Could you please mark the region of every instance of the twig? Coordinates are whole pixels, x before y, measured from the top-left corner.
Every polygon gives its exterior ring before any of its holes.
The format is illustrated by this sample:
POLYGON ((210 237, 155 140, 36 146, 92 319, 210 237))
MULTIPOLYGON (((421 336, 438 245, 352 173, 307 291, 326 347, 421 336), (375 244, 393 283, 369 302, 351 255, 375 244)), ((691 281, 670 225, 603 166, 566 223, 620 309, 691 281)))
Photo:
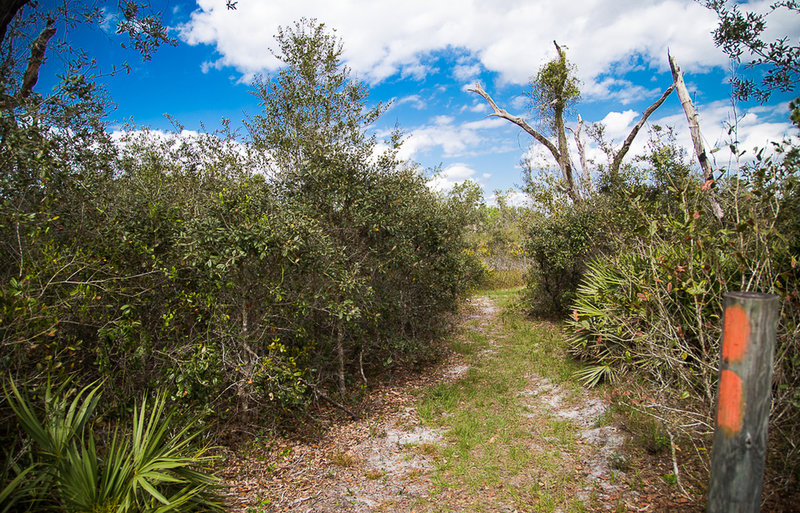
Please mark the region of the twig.
POLYGON ((320 494, 321 496, 321 492, 318 492, 317 494, 302 498, 296 500, 291 503, 290 506, 295 506, 312 499, 318 498, 320 494))
POLYGON ((335 407, 341 410, 350 416, 354 420, 358 420, 359 416, 351 410, 345 406, 331 398, 323 391, 316 386, 303 379, 299 380, 313 390, 315 394, 335 407))
POLYGON ((677 460, 673 435, 670 430, 667 429, 667 433, 670 439, 670 446, 673 466, 674 474, 676 479, 676 483, 680 491, 683 496, 688 498, 689 496, 683 487, 681 483, 679 469, 677 464, 677 460))

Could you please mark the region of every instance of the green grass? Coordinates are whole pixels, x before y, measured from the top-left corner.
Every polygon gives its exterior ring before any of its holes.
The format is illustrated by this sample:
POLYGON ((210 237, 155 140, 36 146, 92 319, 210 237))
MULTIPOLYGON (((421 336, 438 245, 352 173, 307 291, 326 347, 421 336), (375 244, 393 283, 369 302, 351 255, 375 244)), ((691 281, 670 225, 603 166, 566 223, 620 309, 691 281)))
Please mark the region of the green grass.
POLYGON ((486 490, 494 490, 501 501, 527 511, 583 511, 584 505, 574 498, 575 485, 583 476, 572 469, 578 429, 569 421, 544 415, 531 415, 520 399, 520 392, 530 386, 532 374, 544 377, 568 390, 578 387, 571 380, 577 364, 565 356, 565 343, 555 326, 534 324, 513 310, 519 290, 495 290, 482 292, 502 308, 494 323, 476 330, 482 321, 471 322, 460 336, 453 341, 453 348, 466 359, 470 369, 460 380, 433 385, 420 395, 418 411, 423 421, 445 431, 448 439, 436 456, 437 468, 433 476, 434 494, 427 506, 429 511, 450 511, 444 501, 436 501, 436 493, 457 489, 467 491, 473 501, 470 511, 493 510, 486 502, 486 490), (485 349, 491 349, 490 354, 481 352, 485 349))
POLYGON ((495 270, 489 271, 480 283, 480 288, 487 290, 500 290, 521 287, 525 284, 526 271, 522 269, 501 270, 495 270))

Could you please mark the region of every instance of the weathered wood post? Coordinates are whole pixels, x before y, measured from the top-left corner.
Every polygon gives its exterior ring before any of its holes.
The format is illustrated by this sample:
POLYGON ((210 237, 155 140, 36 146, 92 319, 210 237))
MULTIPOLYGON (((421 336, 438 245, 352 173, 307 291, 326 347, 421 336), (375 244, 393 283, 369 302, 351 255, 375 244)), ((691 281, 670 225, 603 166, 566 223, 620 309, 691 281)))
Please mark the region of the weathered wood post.
POLYGON ((771 405, 771 385, 779 303, 776 295, 744 292, 732 292, 725 294, 719 390, 717 402, 708 503, 708 513, 751 513, 760 511, 762 484, 766 452, 768 419, 771 405))

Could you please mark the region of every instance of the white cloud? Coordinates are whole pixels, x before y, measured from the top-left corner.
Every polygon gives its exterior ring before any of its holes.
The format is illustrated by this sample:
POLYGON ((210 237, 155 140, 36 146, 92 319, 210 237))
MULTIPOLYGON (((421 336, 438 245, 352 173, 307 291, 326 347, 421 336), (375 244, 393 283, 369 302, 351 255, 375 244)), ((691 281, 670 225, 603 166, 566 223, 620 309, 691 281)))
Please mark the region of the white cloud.
POLYGON ((660 96, 661 92, 655 89, 649 89, 640 85, 636 85, 629 81, 616 78, 606 77, 594 83, 590 83, 583 88, 582 94, 586 97, 590 99, 612 100, 618 102, 623 105, 628 105, 642 100, 660 96))
POLYGON ((120 21, 120 17, 119 13, 114 12, 110 12, 109 8, 101 8, 100 12, 102 18, 100 22, 100 27, 106 34, 111 35, 116 35, 116 30, 118 25, 120 21))
POLYGON ((511 101, 511 105, 514 109, 519 110, 526 110, 530 109, 531 104, 531 100, 529 96, 523 95, 519 95, 514 97, 511 101))
POLYGON ((395 100, 394 99, 393 106, 398 106, 406 104, 410 104, 414 109, 418 110, 422 110, 426 108, 426 104, 418 94, 406 96, 395 100))
POLYGON ((509 123, 497 118, 487 118, 475 121, 457 123, 453 117, 443 115, 432 118, 431 123, 410 130, 400 151, 399 156, 406 159, 414 160, 419 154, 433 150, 440 150, 443 158, 455 158, 490 153, 498 149, 491 144, 490 138, 495 137, 499 128, 506 127, 509 123))
POLYGON ((468 112, 480 114, 484 114, 489 112, 490 110, 489 106, 485 103, 476 103, 472 105, 466 105, 461 108, 461 112, 468 112))
POLYGON ((432 190, 440 192, 446 192, 452 189, 455 185, 468 180, 473 180, 477 172, 473 169, 464 164, 457 163, 449 166, 433 176, 429 181, 428 185, 432 190))
MULTIPOLYGON (((510 192, 505 192, 505 200, 506 204, 512 207, 517 207, 532 206, 532 199, 526 194, 518 191, 512 191, 510 192)), ((497 206, 497 195, 493 193, 485 199, 488 206, 497 206)))
POLYGON ((462 57, 458 59, 458 60, 452 71, 453 77, 458 81, 470 83, 474 81, 481 73, 482 69, 479 63, 470 60, 462 57))
POLYGON ((634 124, 634 120, 638 120, 640 116, 638 112, 631 110, 627 110, 623 112, 610 112, 599 122, 605 126, 605 134, 609 141, 616 140, 623 140, 626 138, 634 124))
MULTIPOLYGON (((374 0, 367 3, 355 0, 297 0, 293 2, 240 2, 236 11, 229 11, 219 0, 199 0, 197 9, 180 29, 181 38, 190 44, 213 45, 220 57, 208 66, 232 66, 244 75, 277 69, 280 63, 269 53, 278 26, 287 26, 303 16, 314 16, 336 29, 344 41, 346 61, 359 76, 374 84, 395 75, 422 77, 431 70, 422 61, 433 52, 459 49, 475 60, 463 59, 452 71, 459 80, 467 80, 477 74, 481 68, 499 73, 501 82, 520 84, 527 82, 532 72, 554 55, 553 39, 568 48, 568 55, 574 61, 585 84, 592 90, 594 83, 625 87, 598 76, 647 65, 666 70, 666 53, 668 47, 687 72, 714 66, 726 66, 727 59, 714 45, 709 34, 716 24, 716 16, 696 2, 689 0, 585 0, 570 2, 531 2, 527 0, 498 0, 482 2, 462 2, 458 0, 407 0, 400 3, 389 0, 374 0)), ((798 28, 783 27, 793 35, 798 28)))

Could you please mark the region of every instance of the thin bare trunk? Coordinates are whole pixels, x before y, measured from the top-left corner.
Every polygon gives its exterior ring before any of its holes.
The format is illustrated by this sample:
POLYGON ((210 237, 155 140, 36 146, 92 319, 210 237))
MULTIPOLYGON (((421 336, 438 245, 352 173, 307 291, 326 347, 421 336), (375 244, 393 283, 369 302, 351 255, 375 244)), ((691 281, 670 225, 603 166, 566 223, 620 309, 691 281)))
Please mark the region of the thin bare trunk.
POLYGON ((337 340, 338 370, 339 389, 341 397, 345 397, 346 393, 345 372, 344 336, 344 331, 341 322, 337 326, 337 340))
POLYGON ((359 368, 362 379, 365 386, 368 385, 368 381, 366 377, 364 372, 363 361, 363 348, 362 348, 359 353, 359 368))
POLYGON ((584 195, 588 195, 593 193, 593 189, 591 180, 590 171, 587 164, 585 148, 585 143, 582 136, 582 132, 584 123, 579 113, 577 119, 577 128, 573 132, 575 141, 578 151, 582 174, 581 183, 584 195))
POLYGON ((674 58, 668 54, 669 61, 675 87, 679 97, 686 116, 696 155, 702 170, 705 181, 711 186, 707 187, 714 214, 721 222, 724 217, 724 213, 720 205, 713 187, 714 180, 712 167, 705 151, 700 130, 698 118, 688 91, 684 82, 682 73, 674 58))

